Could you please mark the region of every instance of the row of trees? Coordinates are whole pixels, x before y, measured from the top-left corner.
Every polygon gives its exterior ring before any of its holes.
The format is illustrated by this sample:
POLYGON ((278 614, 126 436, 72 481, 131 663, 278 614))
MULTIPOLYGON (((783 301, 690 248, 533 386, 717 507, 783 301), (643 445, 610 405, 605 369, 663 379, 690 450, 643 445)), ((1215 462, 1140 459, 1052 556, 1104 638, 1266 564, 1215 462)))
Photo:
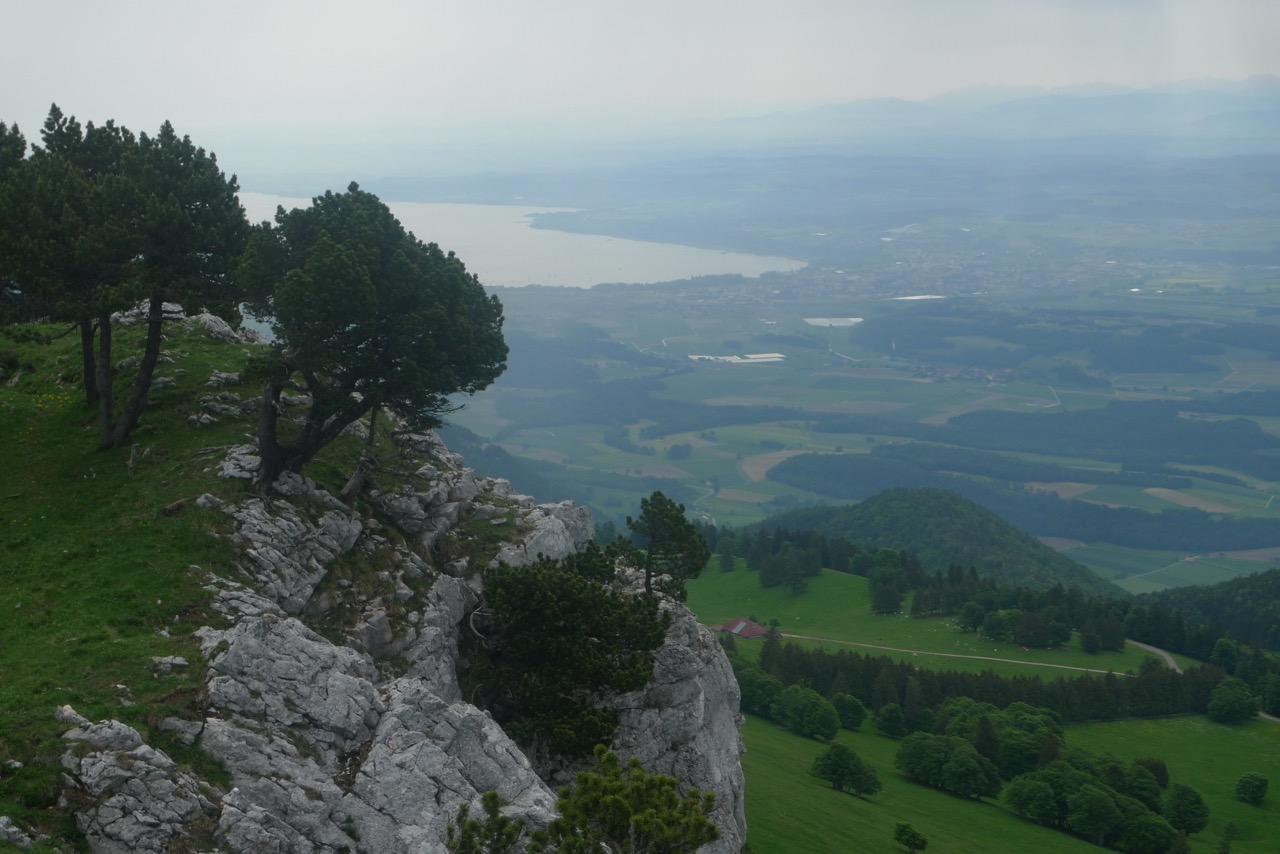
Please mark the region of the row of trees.
POLYGON ((352 183, 344 194, 327 192, 306 209, 278 210, 274 222, 251 227, 239 202, 237 179, 222 172, 215 158, 165 122, 154 136, 135 134, 114 122, 81 124, 54 105, 42 129, 40 145, 29 147, 18 129, 0 123, 0 308, 4 319, 64 322, 80 334, 85 400, 95 407, 102 445, 125 445, 143 412, 161 351, 166 303, 206 309, 238 325, 241 305, 272 324, 274 345, 252 362, 249 372, 263 382, 258 438, 262 461, 258 486, 267 489, 283 470, 298 470, 357 419, 390 409, 413 426, 435 426, 453 394, 482 390, 504 370, 507 350, 502 334, 502 308, 455 256, 406 232, 384 204, 352 183), (146 335, 136 374, 123 401, 115 392, 115 316, 140 304, 145 305, 146 335), (298 419, 282 418, 281 392, 295 383, 310 396, 298 419))
POLYGON ((42 145, 30 149, 17 127, 0 127, 0 284, 5 318, 11 321, 44 319, 68 322, 78 332, 81 344, 83 386, 87 403, 97 407, 101 444, 114 447, 126 443, 141 416, 161 349, 164 303, 175 301, 207 308, 228 318, 237 318, 238 292, 231 280, 251 230, 238 200, 236 177, 223 174, 215 158, 165 122, 154 136, 134 133, 112 122, 82 125, 53 105, 41 132, 42 145), (114 384, 113 314, 141 303, 146 303, 146 337, 136 376, 123 402, 117 400, 114 384))
POLYGON ((734 662, 745 710, 769 717, 772 699, 789 685, 806 685, 829 699, 839 694, 850 694, 874 712, 891 703, 902 709, 907 730, 932 729, 946 698, 964 696, 1002 708, 1017 702, 1051 709, 1065 721, 1104 720, 1126 717, 1184 713, 1206 713, 1224 673, 1215 666, 1193 667, 1181 674, 1156 665, 1131 676, 1113 674, 1060 677, 1048 681, 1038 676, 1003 677, 989 670, 978 673, 930 670, 883 656, 872 656, 846 650, 831 652, 782 643, 780 636, 765 639, 757 666, 741 660, 734 662))

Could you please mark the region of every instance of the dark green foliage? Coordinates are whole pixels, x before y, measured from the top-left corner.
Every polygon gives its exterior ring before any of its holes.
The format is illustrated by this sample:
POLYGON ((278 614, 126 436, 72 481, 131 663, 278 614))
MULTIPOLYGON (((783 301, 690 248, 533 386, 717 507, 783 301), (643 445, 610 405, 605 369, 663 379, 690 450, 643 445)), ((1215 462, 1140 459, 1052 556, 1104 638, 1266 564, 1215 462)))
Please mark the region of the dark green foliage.
POLYGON ((1013 781, 1005 788, 1004 797, 1009 806, 1021 817, 1043 825, 1054 825, 1058 820, 1058 807, 1053 789, 1045 782, 1023 777, 1013 781))
POLYGON ((1114 846, 1126 854, 1165 854, 1173 844, 1177 836, 1177 832, 1169 823, 1159 816, 1149 812, 1145 812, 1125 819, 1120 828, 1120 836, 1114 846))
POLYGON ((1111 794, 1102 788, 1086 783, 1069 796, 1066 823, 1068 827, 1101 846, 1109 831, 1121 821, 1122 815, 1111 794))
POLYGON ((101 126, 80 124, 53 105, 42 130, 42 145, 26 160, 13 162, 14 144, 5 145, 8 175, 0 187, 0 278, 24 282, 21 294, 24 310, 75 324, 81 340, 82 379, 87 402, 97 405, 100 438, 104 447, 125 445, 144 410, 161 349, 164 302, 176 302, 238 320, 239 295, 230 275, 247 238, 248 225, 237 197, 238 183, 221 172, 215 158, 165 122, 155 136, 135 135, 109 121, 101 126), (127 397, 117 402, 114 387, 113 312, 135 307, 141 301, 147 307, 147 329, 144 346, 127 397))
POLYGON ((1134 763, 1148 770, 1151 774, 1161 789, 1167 788, 1169 784, 1169 776, 1166 763, 1164 760, 1157 757, 1142 757, 1134 760, 1134 763))
POLYGON ((857 796, 874 794, 881 790, 882 786, 874 769, 863 760, 849 747, 838 743, 831 745, 816 758, 811 768, 811 773, 832 783, 833 788, 842 791, 850 791, 857 796))
POLYGON ((840 726, 840 718, 834 706, 814 691, 799 685, 791 685, 777 695, 770 705, 769 718, 805 737, 815 737, 828 742, 834 738, 840 726))
POLYGON ((259 317, 270 318, 276 341, 271 360, 259 372, 265 382, 258 444, 263 458, 259 484, 268 487, 282 470, 298 470, 354 421, 379 407, 394 411, 416 426, 435 426, 439 414, 451 410, 450 395, 471 394, 488 386, 504 370, 507 350, 502 334, 502 307, 454 255, 410 235, 377 197, 352 184, 341 194, 326 192, 306 208, 277 212, 274 226, 265 222, 254 231, 240 276, 250 289, 250 306, 259 317), (311 397, 300 429, 289 433, 278 425, 279 399, 287 382, 299 377, 311 397))
POLYGON ((1210 718, 1220 723, 1231 725, 1240 723, 1256 715, 1256 709, 1247 685, 1241 680, 1235 677, 1227 676, 1213 689, 1208 706, 1208 713, 1210 718))
POLYGON ((1245 802, 1256 806, 1261 804, 1265 798, 1269 784, 1269 778, 1262 774, 1255 772, 1247 772, 1237 779, 1234 788, 1235 796, 1245 802))
POLYGON ((964 631, 974 631, 982 625, 985 617, 985 612, 982 606, 978 603, 973 601, 968 601, 961 609, 957 617, 957 625, 964 631))
POLYGON ((1174 783, 1170 787, 1164 810, 1164 817, 1174 828, 1192 834, 1198 833, 1208 825, 1209 809, 1198 792, 1186 784, 1174 783))
POLYGON ((655 577, 660 590, 681 601, 686 599, 685 582, 698 576, 710 558, 710 551, 705 540, 694 525, 686 518, 684 505, 677 503, 658 491, 641 500, 641 511, 638 518, 627 517, 627 526, 638 539, 643 552, 637 559, 645 574, 645 587, 647 592, 653 592, 655 577))
POLYGON ((724 572, 731 572, 736 569, 735 540, 732 536, 721 536, 718 546, 719 569, 724 572))
POLYGON ((714 795, 693 790, 680 794, 678 781, 674 777, 647 773, 638 760, 633 759, 624 767, 614 753, 599 745, 596 750, 597 770, 578 773, 573 787, 560 790, 557 806, 560 816, 545 830, 534 834, 528 850, 532 854, 595 854, 603 850, 633 854, 688 854, 719 837, 719 831, 709 818, 714 805, 714 795))
POLYGON ((612 575, 612 557, 593 545, 587 551, 563 561, 543 559, 519 570, 502 564, 485 571, 485 599, 491 616, 485 623, 484 655, 478 655, 471 676, 496 719, 509 724, 510 730, 525 745, 540 744, 556 754, 577 755, 588 753, 595 744, 607 742, 616 726, 616 714, 596 707, 601 696, 642 688, 653 670, 652 651, 663 642, 668 619, 659 614, 656 600, 646 596, 626 596, 613 593, 600 580, 612 575))
POLYGON ((925 733, 913 733, 905 738, 895 757, 895 767, 918 782, 968 798, 995 797, 999 795, 1002 786, 996 766, 978 753, 968 741, 952 736, 942 736, 925 733))
POLYGON ((883 734, 890 738, 902 738, 908 731, 906 720, 901 707, 896 703, 891 702, 884 705, 876 712, 875 717, 876 728, 883 734))
POLYGON ((1220 833, 1220 840, 1218 850, 1218 854, 1230 854, 1231 847, 1231 843, 1234 839, 1238 831, 1238 827, 1234 821, 1228 821, 1220 833))
POLYGON ((894 841, 906 848, 909 854, 925 850, 928 844, 927 838, 910 824, 904 823, 897 823, 894 828, 893 837, 894 841))
POLYGON ((867 714, 866 706, 857 698, 847 693, 838 693, 833 696, 831 701, 839 716, 841 727, 855 731, 859 729, 867 714))
POLYGON ((758 666, 735 658, 732 663, 741 692, 741 710, 766 717, 770 717, 772 705, 775 699, 784 689, 782 682, 775 677, 766 673, 758 666))
POLYGON ((1280 651, 1280 568, 1264 571, 1212 585, 1178 587, 1140 597, 1140 601, 1147 604, 1159 603, 1167 609, 1177 609, 1189 618, 1218 625, 1222 630, 1250 644, 1280 651))
MULTIPOLYGON (((798 528, 812 528, 825 535, 844 537, 864 548, 874 546, 915 553, 927 571, 945 571, 949 565, 974 566, 980 576, 1010 581, 1027 587, 1048 588, 1056 584, 1075 585, 1088 592, 1118 594, 1117 588, 972 501, 950 491, 932 488, 912 489, 887 489, 856 505, 839 508, 820 508, 776 516, 770 524, 798 528)), ((833 477, 843 460, 857 455, 834 457, 822 454, 814 463, 833 477)), ((791 457, 770 471, 770 478, 785 467, 795 465, 806 456, 791 457)))
POLYGON ((455 823, 450 823, 447 828, 446 845, 449 854, 506 854, 513 851, 522 833, 524 822, 511 819, 500 814, 500 799, 494 790, 482 795, 482 803, 485 815, 484 820, 470 818, 470 807, 467 803, 460 807, 455 823))
POLYGON ((1149 809, 1153 811, 1161 811, 1161 787, 1156 778, 1149 770, 1135 762, 1126 769, 1123 784, 1123 791, 1141 802, 1149 809))

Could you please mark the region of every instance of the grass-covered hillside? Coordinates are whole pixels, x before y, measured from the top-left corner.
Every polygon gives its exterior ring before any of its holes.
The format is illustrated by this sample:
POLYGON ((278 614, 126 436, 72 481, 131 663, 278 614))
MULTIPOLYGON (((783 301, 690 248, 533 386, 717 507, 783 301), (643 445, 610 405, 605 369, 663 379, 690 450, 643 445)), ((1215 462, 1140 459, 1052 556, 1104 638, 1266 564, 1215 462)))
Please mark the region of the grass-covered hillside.
MULTIPOLYGON (((897 823, 908 822, 927 837, 930 851, 971 852, 1081 852, 1100 849, 1083 839, 1020 819, 1005 795, 994 799, 966 799, 921 785, 905 777, 893 763, 902 741, 884 736, 870 714, 857 730, 840 729, 834 741, 849 747, 874 768, 884 789, 865 798, 838 791, 808 770, 826 746, 817 738, 806 738, 759 714, 749 714, 744 728, 748 839, 753 854, 789 854, 793 852, 901 852, 892 835, 897 823)), ((688 585, 690 605, 706 625, 744 616, 778 624, 785 644, 803 652, 854 653, 930 670, 978 674, 978 685, 1001 679, 1051 681, 1089 675, 1081 670, 1134 674, 1150 668, 1149 651, 1130 644, 1121 652, 1083 653, 1078 634, 1059 649, 1028 649, 963 632, 953 619, 872 614, 868 579, 828 570, 811 579, 802 594, 783 587, 760 588, 758 575, 740 562, 728 573, 714 564, 688 585)), ((1235 781, 1250 771, 1280 781, 1280 724, 1262 718, 1227 727, 1200 714, 1067 724, 1064 747, 1115 756, 1125 764, 1146 756, 1164 759, 1172 781, 1191 786, 1202 795, 1209 809, 1208 826, 1188 839, 1193 854, 1215 854, 1230 823, 1237 827, 1230 849, 1237 854, 1272 852, 1280 841, 1280 801, 1272 791, 1258 807, 1235 798, 1235 781)), ((737 640, 731 645, 740 670, 762 661, 763 639, 737 640)), ((1185 670, 1196 662, 1179 655, 1174 660, 1185 670)), ((1131 676, 1116 675, 1123 682, 1138 681, 1131 676)), ((744 677, 744 699, 750 686, 744 677)))
MULTIPOLYGON (((157 383, 131 446, 100 451, 94 409, 85 402, 79 381, 79 338, 56 326, 0 327, 0 432, 8 441, 0 476, 0 578, 4 610, 0 634, 0 813, 62 839, 76 837, 69 815, 56 808, 64 724, 55 719, 55 710, 67 703, 92 720, 114 717, 142 730, 149 742, 185 762, 203 764, 202 756, 154 727, 164 717, 200 709, 204 667, 191 631, 219 619, 207 609, 206 574, 231 570, 231 546, 214 536, 223 517, 197 508, 193 500, 204 492, 238 497, 245 482, 219 479, 214 469, 228 446, 244 442, 253 420, 216 416, 214 421, 196 426, 205 404, 220 395, 252 397, 253 388, 234 384, 213 388, 205 385, 215 371, 236 372, 244 366, 249 345, 218 343, 201 330, 170 322, 158 376, 173 380, 157 383), (184 657, 190 664, 161 673, 152 658, 184 657)), ((143 329, 136 325, 116 331, 119 358, 136 351, 143 329)), ((201 768, 204 777, 219 780, 217 769, 201 768)))

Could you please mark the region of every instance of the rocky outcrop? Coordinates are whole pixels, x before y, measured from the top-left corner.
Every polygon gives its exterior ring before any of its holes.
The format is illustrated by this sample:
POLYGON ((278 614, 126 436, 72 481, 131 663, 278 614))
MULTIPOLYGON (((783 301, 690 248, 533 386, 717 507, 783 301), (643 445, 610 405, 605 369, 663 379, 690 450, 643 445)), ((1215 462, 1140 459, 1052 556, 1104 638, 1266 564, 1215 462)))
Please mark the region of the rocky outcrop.
POLYGON ((91 725, 87 720, 62 736, 74 745, 63 757, 66 784, 85 804, 76 813, 78 826, 96 852, 124 854, 131 852, 167 852, 176 838, 187 837, 218 813, 212 796, 217 794, 191 774, 180 771, 174 761, 163 752, 146 745, 137 730, 113 720, 91 725))
MULTIPOLYGON (((286 852, 443 852, 446 827, 464 803, 479 811, 481 793, 496 789, 506 813, 540 827, 554 816, 555 794, 528 759, 489 714, 466 701, 458 679, 458 637, 482 597, 481 574, 463 545, 501 535, 488 553, 515 566, 580 550, 593 535, 590 514, 568 502, 538 505, 503 481, 478 478, 430 434, 405 436, 402 458, 410 472, 397 487, 370 494, 374 516, 357 514, 304 478, 289 474, 277 485, 280 496, 232 504, 206 494, 196 504, 223 515, 240 550, 241 582, 211 578, 209 590, 226 623, 198 631, 207 665, 207 710, 202 720, 170 719, 161 724, 187 744, 198 746, 224 766, 232 783, 219 790, 180 770, 166 754, 147 746, 138 731, 112 720, 93 725, 67 710, 66 783, 83 831, 97 851, 161 851, 185 837, 194 850, 286 852)), ((622 720, 614 747, 623 756, 638 756, 649 770, 674 775, 686 785, 715 792, 722 839, 704 851, 736 853, 745 841, 737 686, 719 645, 684 606, 670 601, 671 625, 648 686, 612 701, 622 720)), ((217 469, 226 477, 253 477, 257 463, 252 447, 233 448, 217 469)), ((620 577, 619 585, 638 589, 638 575, 620 577)))

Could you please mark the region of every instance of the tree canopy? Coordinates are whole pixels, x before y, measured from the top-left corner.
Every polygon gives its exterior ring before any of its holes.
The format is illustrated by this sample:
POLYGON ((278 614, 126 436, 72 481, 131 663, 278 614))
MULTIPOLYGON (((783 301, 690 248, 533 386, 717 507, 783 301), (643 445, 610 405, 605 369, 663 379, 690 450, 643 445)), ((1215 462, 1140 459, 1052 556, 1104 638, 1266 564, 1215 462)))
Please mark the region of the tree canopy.
POLYGON ((874 769, 857 755, 851 748, 838 743, 833 743, 821 754, 815 760, 810 770, 812 774, 832 783, 833 788, 843 792, 847 790, 858 796, 873 794, 881 790, 882 785, 874 769))
POLYGON ((601 746, 595 752, 599 770, 578 773, 573 787, 560 790, 557 808, 561 814, 544 831, 535 833, 528 850, 532 853, 590 854, 603 851, 637 854, 691 854, 702 846, 719 838, 719 829, 708 819, 714 807, 714 794, 691 790, 681 794, 676 777, 647 773, 639 761, 633 758, 624 766, 615 754, 601 746))
POLYGON ((659 578, 659 589, 682 601, 686 599, 685 582, 698 576, 710 557, 709 547, 695 526, 686 518, 684 505, 676 503, 661 492, 657 491, 647 498, 641 498, 641 512, 638 518, 627 517, 627 526, 639 539, 643 552, 639 557, 640 567, 644 570, 646 592, 653 592, 654 578, 659 578))
POLYGON ((250 291, 249 306, 255 315, 269 319, 276 339, 270 359, 257 367, 265 377, 258 434, 262 463, 258 485, 268 488, 283 470, 298 470, 354 421, 382 407, 395 412, 415 427, 437 426, 440 414, 452 410, 449 395, 476 393, 491 384, 506 367, 507 348, 502 335, 502 306, 454 254, 409 234, 381 200, 352 182, 345 193, 326 192, 305 209, 277 210, 274 224, 262 223, 252 234, 241 273, 250 291), (281 393, 296 378, 311 398, 295 429, 280 427, 281 393))
POLYGON ((470 677, 483 704, 526 746, 537 745, 559 755, 589 754, 595 744, 608 742, 617 726, 617 713, 598 707, 602 697, 643 687, 654 669, 652 651, 663 642, 668 623, 653 597, 620 595, 601 582, 613 577, 613 555, 592 545, 584 552, 559 560, 542 559, 529 566, 515 568, 502 564, 485 570, 484 592, 487 609, 483 660, 478 657, 470 677))
POLYGON ((165 122, 154 136, 137 135, 111 121, 99 126, 80 123, 53 105, 41 131, 42 146, 23 159, 24 145, 14 132, 0 133, 0 166, 5 176, 0 197, 0 249, 7 302, 20 305, 23 315, 73 322, 80 331, 85 399, 97 406, 102 444, 112 446, 124 445, 141 416, 160 355, 165 302, 176 302, 235 318, 240 297, 230 274, 249 232, 234 176, 226 178, 215 158, 165 122), (117 403, 114 392, 113 314, 142 303, 147 307, 145 345, 127 398, 117 403))

